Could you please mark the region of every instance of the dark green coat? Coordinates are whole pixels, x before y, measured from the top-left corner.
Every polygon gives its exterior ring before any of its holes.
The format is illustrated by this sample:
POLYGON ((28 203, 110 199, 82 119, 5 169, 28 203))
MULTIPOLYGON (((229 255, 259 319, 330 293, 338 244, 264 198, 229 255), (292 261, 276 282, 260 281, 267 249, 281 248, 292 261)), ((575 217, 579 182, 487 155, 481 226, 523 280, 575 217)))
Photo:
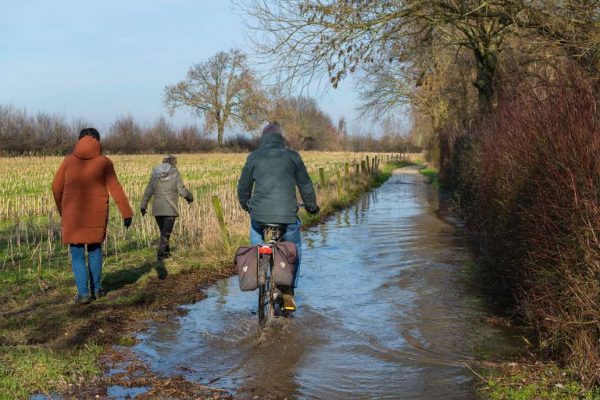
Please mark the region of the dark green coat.
POLYGON ((251 153, 247 159, 237 186, 238 197, 241 207, 249 211, 252 219, 264 223, 275 223, 290 224, 296 222, 297 208, 296 187, 298 187, 302 200, 307 210, 311 211, 317 208, 316 198, 313 185, 302 159, 296 151, 285 149, 282 135, 271 133, 262 136, 259 149, 251 153))
POLYGON ((153 169, 150 181, 144 193, 140 208, 146 209, 149 201, 153 196, 152 209, 152 215, 157 216, 178 216, 178 196, 185 198, 188 202, 193 200, 192 194, 185 186, 177 168, 168 163, 163 163, 153 169))

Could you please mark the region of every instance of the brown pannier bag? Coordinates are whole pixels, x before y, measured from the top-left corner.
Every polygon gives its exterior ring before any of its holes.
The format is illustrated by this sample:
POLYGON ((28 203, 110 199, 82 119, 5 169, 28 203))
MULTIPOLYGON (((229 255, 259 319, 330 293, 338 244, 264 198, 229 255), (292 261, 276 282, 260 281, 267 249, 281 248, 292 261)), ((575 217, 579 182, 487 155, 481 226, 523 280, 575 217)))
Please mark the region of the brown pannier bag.
POLYGON ((257 289, 258 285, 258 267, 259 261, 258 246, 250 246, 248 247, 240 247, 237 251, 235 257, 235 262, 238 274, 239 284, 240 290, 245 291, 252 291, 257 289))
POLYGON ((274 244, 273 259, 274 264, 273 267, 273 275, 276 285, 293 286, 297 259, 297 249, 295 244, 291 242, 280 242, 274 244))

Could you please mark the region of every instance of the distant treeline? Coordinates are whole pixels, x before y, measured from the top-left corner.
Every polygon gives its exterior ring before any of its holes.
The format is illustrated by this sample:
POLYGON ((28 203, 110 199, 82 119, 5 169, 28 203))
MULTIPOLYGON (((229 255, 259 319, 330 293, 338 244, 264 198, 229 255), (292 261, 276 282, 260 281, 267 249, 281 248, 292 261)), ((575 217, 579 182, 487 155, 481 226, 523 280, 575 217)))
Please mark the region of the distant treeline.
MULTIPOLYGON (((144 125, 138 123, 131 115, 117 119, 106 132, 100 132, 103 151, 110 154, 173 153, 186 153, 220 151, 248 151, 258 147, 259 139, 256 134, 240 134, 225 140, 224 146, 219 147, 216 140, 195 125, 176 127, 163 118, 159 118, 154 124, 144 125)), ((72 151, 80 129, 94 125, 80 119, 69 121, 65 117, 43 113, 32 114, 12 107, 0 106, 0 155, 7 156, 30 155, 63 155, 72 151)), ((393 151, 400 152, 421 150, 399 135, 386 135, 376 138, 368 134, 358 134, 350 135, 333 126, 328 118, 322 117, 312 129, 318 130, 318 134, 299 136, 294 133, 303 130, 302 124, 296 124, 293 131, 290 125, 290 135, 285 135, 290 147, 299 150, 393 151)))

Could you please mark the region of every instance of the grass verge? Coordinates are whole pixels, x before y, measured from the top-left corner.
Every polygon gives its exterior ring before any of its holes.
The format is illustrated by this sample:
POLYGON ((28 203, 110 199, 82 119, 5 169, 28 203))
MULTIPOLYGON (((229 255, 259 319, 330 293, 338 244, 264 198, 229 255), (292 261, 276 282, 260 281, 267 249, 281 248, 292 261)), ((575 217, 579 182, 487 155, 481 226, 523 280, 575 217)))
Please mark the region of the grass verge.
POLYGON ((555 364, 535 362, 527 364, 511 362, 502 364, 486 364, 483 376, 485 381, 479 388, 479 398, 489 400, 536 400, 540 399, 547 400, 600 400, 600 389, 589 389, 580 384, 575 373, 560 368, 555 364))
POLYGON ((439 187, 439 172, 436 168, 424 168, 419 171, 422 174, 427 177, 429 183, 433 185, 435 187, 439 187))
POLYGON ((96 358, 101 354, 102 348, 96 345, 89 344, 70 350, 58 351, 42 347, 28 346, 20 346, 8 349, 4 348, 0 349, 0 395, 0 399, 28 398, 33 387, 42 393, 49 394, 44 388, 55 390, 65 388, 71 383, 84 383, 87 377, 99 374, 100 370, 96 358))

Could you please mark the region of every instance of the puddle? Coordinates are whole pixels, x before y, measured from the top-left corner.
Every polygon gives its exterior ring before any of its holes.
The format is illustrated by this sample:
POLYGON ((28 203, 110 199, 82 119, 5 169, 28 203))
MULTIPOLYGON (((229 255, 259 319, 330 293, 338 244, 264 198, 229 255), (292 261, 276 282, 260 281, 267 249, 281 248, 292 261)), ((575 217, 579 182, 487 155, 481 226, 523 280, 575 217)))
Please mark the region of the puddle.
POLYGON ((44 394, 37 394, 30 396, 29 400, 61 400, 61 397, 55 394, 48 395, 44 394))
POLYGON ((127 399, 132 399, 146 392, 150 389, 147 387, 135 387, 127 388, 122 386, 114 385, 116 386, 111 386, 107 388, 107 396, 111 398, 116 400, 127 399))

